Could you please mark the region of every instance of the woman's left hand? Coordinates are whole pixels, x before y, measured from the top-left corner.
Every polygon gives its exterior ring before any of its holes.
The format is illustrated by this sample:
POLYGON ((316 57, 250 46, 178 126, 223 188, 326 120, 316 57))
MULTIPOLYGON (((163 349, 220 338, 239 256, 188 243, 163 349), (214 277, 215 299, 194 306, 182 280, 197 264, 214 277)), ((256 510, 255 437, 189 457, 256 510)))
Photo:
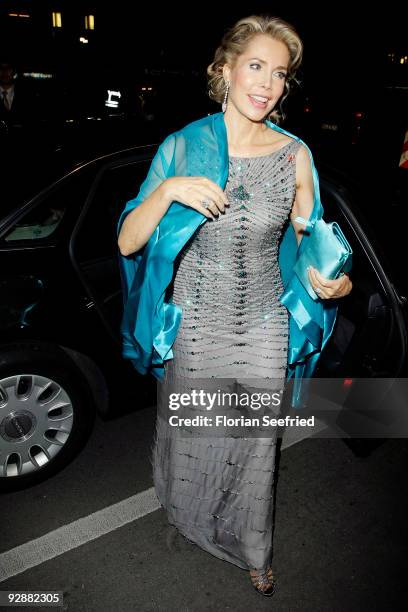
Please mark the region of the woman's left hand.
POLYGON ((318 296, 323 299, 332 299, 344 297, 350 293, 352 289, 352 283, 347 274, 344 274, 337 279, 331 280, 327 279, 323 276, 314 268, 310 267, 308 271, 310 283, 318 296))

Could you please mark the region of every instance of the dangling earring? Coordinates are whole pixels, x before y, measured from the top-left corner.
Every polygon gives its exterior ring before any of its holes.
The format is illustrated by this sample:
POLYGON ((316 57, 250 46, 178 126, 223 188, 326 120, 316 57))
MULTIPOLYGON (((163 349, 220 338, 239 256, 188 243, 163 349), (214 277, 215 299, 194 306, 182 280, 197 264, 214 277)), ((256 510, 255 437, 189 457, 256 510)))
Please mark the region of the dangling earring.
POLYGON ((225 113, 227 106, 227 100, 229 91, 230 83, 231 82, 227 81, 226 89, 223 103, 222 104, 222 112, 225 113))

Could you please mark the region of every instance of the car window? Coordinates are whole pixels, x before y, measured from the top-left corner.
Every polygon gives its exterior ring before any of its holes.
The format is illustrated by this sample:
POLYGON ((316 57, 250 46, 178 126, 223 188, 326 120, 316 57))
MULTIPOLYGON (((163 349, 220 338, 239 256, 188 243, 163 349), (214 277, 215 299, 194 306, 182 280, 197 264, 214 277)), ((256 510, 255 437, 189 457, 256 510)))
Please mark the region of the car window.
POLYGON ((3 239, 7 242, 11 242, 23 240, 36 240, 46 238, 50 236, 54 233, 61 221, 66 211, 66 207, 54 207, 47 203, 46 205, 34 209, 22 220, 15 224, 15 225, 3 239))
POLYGON ((82 207, 89 189, 91 170, 85 170, 66 177, 55 187, 38 199, 28 211, 19 218, 15 223, 2 237, 2 241, 8 243, 42 241, 46 243, 50 239, 54 240, 62 225, 78 216, 79 211, 82 207))

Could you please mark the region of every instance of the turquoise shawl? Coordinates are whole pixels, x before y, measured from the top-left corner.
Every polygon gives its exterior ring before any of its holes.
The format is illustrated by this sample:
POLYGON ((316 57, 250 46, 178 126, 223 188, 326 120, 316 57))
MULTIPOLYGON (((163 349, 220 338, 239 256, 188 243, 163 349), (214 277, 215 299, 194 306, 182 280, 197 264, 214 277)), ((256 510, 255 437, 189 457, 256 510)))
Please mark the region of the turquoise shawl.
MULTIPOLYGON (((173 358, 172 346, 175 340, 183 312, 180 306, 165 298, 166 290, 173 278, 175 258, 200 225, 207 221, 207 217, 193 208, 173 201, 146 244, 138 252, 125 256, 118 252, 124 302, 124 309, 121 330, 123 342, 122 356, 130 360, 139 373, 146 374, 150 372, 160 381, 164 378, 164 362, 173 358)), ((306 246, 308 235, 304 234, 298 248, 294 227, 289 223, 282 237, 279 254, 279 262, 284 291, 280 298, 281 303, 288 309, 289 317, 288 378, 294 378, 292 401, 293 407, 301 407, 304 401, 305 381, 312 376, 321 352, 332 333, 337 313, 337 306, 330 300, 313 300, 293 272, 294 263, 306 246)), ((126 215, 143 201, 167 178, 173 176, 206 176, 224 189, 227 182, 229 163, 227 136, 224 115, 220 112, 193 122, 167 137, 158 148, 147 175, 136 197, 127 202, 119 218, 117 229, 118 236, 126 215)), ((309 221, 321 218, 323 213, 320 197, 319 180, 310 149, 302 140, 270 121, 265 120, 266 125, 272 129, 287 135, 302 143, 309 152, 313 174, 314 190, 314 205, 309 221)))

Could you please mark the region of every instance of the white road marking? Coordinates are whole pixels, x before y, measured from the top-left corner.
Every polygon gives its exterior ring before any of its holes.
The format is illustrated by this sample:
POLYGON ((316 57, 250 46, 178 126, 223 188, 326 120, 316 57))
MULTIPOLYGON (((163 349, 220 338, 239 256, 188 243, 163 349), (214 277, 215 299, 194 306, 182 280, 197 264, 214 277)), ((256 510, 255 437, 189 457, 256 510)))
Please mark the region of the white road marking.
POLYGON ((29 569, 111 532, 124 525, 155 511, 161 507, 153 487, 133 496, 59 528, 42 536, 14 548, 0 555, 0 582, 4 581, 29 569))
MULTIPOLYGON (((98 538, 159 509, 161 506, 157 498, 154 488, 150 488, 124 500, 84 517, 35 539, 0 554, 0 583, 40 564, 98 538)), ((286 428, 282 442, 281 451, 326 428, 325 424, 317 422, 314 428, 290 427, 286 428)))

